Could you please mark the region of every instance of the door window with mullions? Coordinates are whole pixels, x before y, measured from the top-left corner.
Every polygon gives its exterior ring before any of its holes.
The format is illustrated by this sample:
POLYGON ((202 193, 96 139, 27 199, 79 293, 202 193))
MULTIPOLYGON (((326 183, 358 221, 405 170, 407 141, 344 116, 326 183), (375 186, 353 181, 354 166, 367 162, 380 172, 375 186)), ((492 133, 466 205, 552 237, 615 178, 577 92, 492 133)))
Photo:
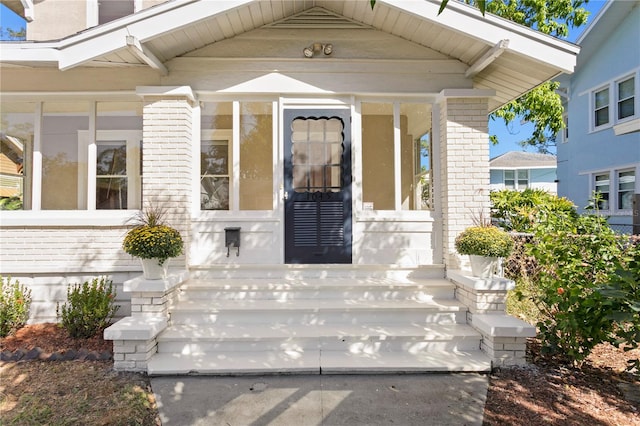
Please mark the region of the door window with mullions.
POLYGON ((343 142, 343 122, 337 118, 298 118, 292 121, 292 152, 293 188, 295 192, 339 192, 341 188, 342 177, 341 173, 342 165, 342 157, 344 149, 343 142))

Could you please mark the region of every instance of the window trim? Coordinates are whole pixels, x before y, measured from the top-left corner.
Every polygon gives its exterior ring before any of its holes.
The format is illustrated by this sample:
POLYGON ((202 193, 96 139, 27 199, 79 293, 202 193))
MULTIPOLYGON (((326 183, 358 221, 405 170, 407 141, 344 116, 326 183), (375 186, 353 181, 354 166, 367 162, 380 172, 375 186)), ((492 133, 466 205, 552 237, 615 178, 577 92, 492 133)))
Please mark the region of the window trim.
POLYGON ((78 158, 84 160, 78 166, 78 211, 96 211, 96 195, 97 177, 95 172, 97 161, 97 142, 126 141, 127 159, 127 177, 128 181, 127 196, 127 203, 128 209, 109 209, 110 211, 117 210, 131 211, 140 209, 142 204, 141 195, 142 184, 141 180, 140 159, 140 143, 143 135, 141 130, 97 130, 95 139, 91 138, 89 130, 78 130, 78 158))
POLYGON ((234 168, 233 133, 233 129, 203 129, 200 133, 200 138, 197 143, 197 153, 198 151, 197 161, 198 167, 194 167, 195 171, 194 176, 195 181, 194 185, 197 190, 197 203, 194 203, 198 212, 206 212, 212 214, 220 212, 229 212, 233 211, 233 201, 235 194, 233 187, 234 182, 233 177, 236 173, 234 168), (229 208, 222 210, 201 209, 201 184, 202 172, 200 168, 201 160, 202 141, 227 141, 227 162, 229 185, 229 198, 228 202, 229 208))
POLYGON ((531 186, 530 169, 516 168, 514 169, 502 169, 502 175, 503 179, 502 183, 505 189, 522 190, 529 188, 531 186), (519 181, 520 179, 519 174, 524 171, 526 174, 526 178, 527 182, 526 187, 520 188, 519 181), (513 188, 508 187, 506 183, 507 179, 506 174, 508 172, 513 172, 513 179, 508 180, 513 180, 513 188))
POLYGON ((629 120, 631 118, 636 117, 637 113, 636 102, 637 94, 637 90, 636 83, 637 79, 635 73, 624 78, 619 79, 614 82, 615 91, 616 111, 615 110, 616 123, 624 122, 629 120), (620 112, 619 107, 621 102, 629 99, 633 99, 634 113, 628 117, 620 118, 620 112), (620 99, 619 93, 620 85, 621 84, 633 78, 633 95, 624 99, 620 99))
POLYGON ((636 69, 611 79, 593 88, 584 91, 580 95, 589 94, 589 133, 595 132, 617 126, 617 125, 640 119, 640 69, 636 69), (618 118, 618 84, 630 79, 634 78, 634 91, 633 95, 634 99, 634 114, 628 117, 622 118, 618 118), (608 123, 596 127, 595 112, 595 94, 605 89, 609 89, 609 94, 608 105, 609 109, 608 114, 608 123))
POLYGON ((609 174, 609 198, 608 209, 600 209, 600 214, 611 215, 627 215, 632 214, 633 209, 622 209, 618 208, 619 188, 619 173, 624 172, 633 171, 635 174, 635 183, 633 191, 634 195, 640 192, 640 188, 638 185, 639 180, 638 176, 640 172, 640 164, 628 164, 608 169, 601 169, 581 172, 580 175, 589 175, 589 193, 592 194, 595 190, 595 177, 598 175, 609 174))
POLYGON ((633 172, 634 180, 634 184, 632 189, 623 192, 627 192, 631 191, 632 194, 635 194, 637 189, 637 170, 634 168, 630 168, 624 169, 625 168, 616 170, 615 178, 616 192, 616 200, 615 198, 616 206, 616 211, 629 211, 633 210, 633 201, 631 207, 627 208, 622 208, 620 205, 620 196, 621 190, 620 186, 621 182, 620 176, 622 173, 633 172))

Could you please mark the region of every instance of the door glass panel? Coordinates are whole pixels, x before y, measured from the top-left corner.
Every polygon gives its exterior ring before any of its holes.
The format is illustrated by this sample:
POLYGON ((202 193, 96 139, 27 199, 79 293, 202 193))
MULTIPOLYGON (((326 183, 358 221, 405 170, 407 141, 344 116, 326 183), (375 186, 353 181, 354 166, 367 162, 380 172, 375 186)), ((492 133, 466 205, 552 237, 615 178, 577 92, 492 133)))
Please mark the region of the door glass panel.
POLYGON ((295 119, 292 123, 292 149, 293 185, 295 192, 339 192, 341 188, 341 174, 343 147, 343 122, 336 118, 323 118, 311 119, 295 119))

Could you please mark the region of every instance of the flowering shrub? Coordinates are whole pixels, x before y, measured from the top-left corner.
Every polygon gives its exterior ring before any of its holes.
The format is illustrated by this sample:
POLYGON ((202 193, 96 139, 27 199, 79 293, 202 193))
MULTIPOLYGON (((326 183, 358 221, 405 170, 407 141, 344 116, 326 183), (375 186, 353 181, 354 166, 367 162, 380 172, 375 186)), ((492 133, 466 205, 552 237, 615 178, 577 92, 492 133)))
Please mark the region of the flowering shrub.
POLYGON ((93 279, 90 284, 87 280, 82 284, 74 284, 67 287, 67 302, 61 306, 58 302, 56 311, 58 318, 61 318, 61 324, 73 338, 91 338, 109 326, 115 314, 119 308, 114 302, 116 295, 112 281, 104 277, 93 279))
POLYGON ((455 242, 455 246, 459 254, 468 255, 474 255, 490 257, 508 257, 513 249, 514 243, 510 235, 506 232, 494 226, 474 226, 467 229, 457 236, 455 242))
POLYGON ((169 258, 178 256, 182 253, 183 247, 183 241, 179 232, 171 227, 164 225, 158 225, 156 226, 141 226, 131 229, 127 234, 124 240, 123 247, 124 251, 133 256, 145 259, 158 259, 159 265, 169 258))
POLYGON ((25 325, 29 317, 29 313, 31 302, 31 290, 20 284, 17 280, 12 283, 10 277, 6 278, 0 276, 0 337, 4 337, 13 333, 25 325))
POLYGON ((177 230, 165 224, 164 221, 165 212, 160 208, 151 206, 137 215, 133 219, 133 228, 129 230, 123 242, 123 250, 130 255, 144 259, 158 259, 158 263, 162 264, 169 258, 178 256, 182 253, 184 244, 180 234, 177 230))

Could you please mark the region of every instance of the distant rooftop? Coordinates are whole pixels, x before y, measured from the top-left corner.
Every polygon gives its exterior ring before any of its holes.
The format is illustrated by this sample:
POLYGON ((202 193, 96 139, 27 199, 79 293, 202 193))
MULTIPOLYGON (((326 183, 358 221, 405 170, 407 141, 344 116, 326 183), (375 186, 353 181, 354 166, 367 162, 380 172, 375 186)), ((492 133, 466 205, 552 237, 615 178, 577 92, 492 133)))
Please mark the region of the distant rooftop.
POLYGON ((530 168, 557 167, 557 159, 555 155, 549 154, 532 153, 528 152, 511 151, 490 159, 490 168, 494 169, 511 168, 530 168))

